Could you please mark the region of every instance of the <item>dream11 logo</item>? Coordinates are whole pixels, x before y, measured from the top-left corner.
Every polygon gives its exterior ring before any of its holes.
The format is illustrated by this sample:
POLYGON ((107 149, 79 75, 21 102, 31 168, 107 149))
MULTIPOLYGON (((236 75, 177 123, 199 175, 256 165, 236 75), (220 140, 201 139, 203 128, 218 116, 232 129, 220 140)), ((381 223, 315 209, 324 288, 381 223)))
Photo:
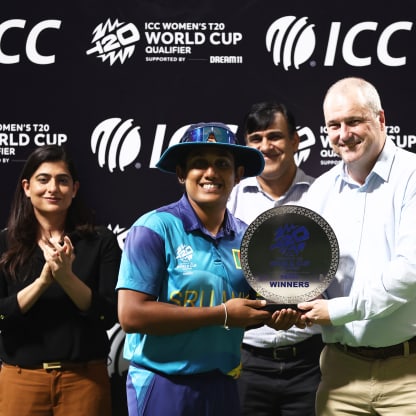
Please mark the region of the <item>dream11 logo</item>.
MULTIPOLYGON (((286 72, 292 65, 297 69, 311 57, 315 49, 316 43, 316 38, 314 30, 315 25, 307 23, 307 16, 298 19, 294 16, 284 16, 274 21, 267 30, 266 37, 266 45, 267 51, 272 53, 273 61, 276 66, 282 64, 286 72)), ((359 34, 365 31, 378 31, 378 22, 370 21, 365 21, 352 26, 346 34, 343 41, 339 39, 341 22, 332 22, 326 47, 324 66, 333 66, 338 45, 342 41, 342 56, 346 64, 356 67, 362 67, 371 65, 372 57, 357 57, 354 53, 354 46, 359 34)), ((384 65, 392 67, 402 66, 406 64, 406 56, 396 57, 389 54, 389 42, 392 35, 399 31, 411 31, 413 23, 409 21, 399 21, 391 24, 384 28, 379 35, 376 50, 378 60, 384 65)), ((311 66, 317 63, 311 62, 311 66)))

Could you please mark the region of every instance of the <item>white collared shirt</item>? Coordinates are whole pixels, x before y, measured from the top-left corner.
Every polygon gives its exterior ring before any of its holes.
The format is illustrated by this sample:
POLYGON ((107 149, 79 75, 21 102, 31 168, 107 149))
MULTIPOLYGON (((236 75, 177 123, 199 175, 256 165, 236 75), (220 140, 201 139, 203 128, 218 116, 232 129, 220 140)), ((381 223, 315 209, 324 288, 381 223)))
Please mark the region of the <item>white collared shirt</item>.
MULTIPOLYGON (((274 207, 286 204, 298 205, 301 201, 303 196, 308 189, 314 178, 304 173, 302 169, 298 168, 292 184, 286 193, 276 201, 261 188, 256 177, 245 178, 238 184, 234 187, 229 199, 227 206, 230 211, 238 218, 249 224, 259 215, 265 211, 274 207)), ((286 331, 277 331, 267 326, 262 327, 246 331, 243 339, 243 343, 262 348, 271 348, 282 346, 291 345, 302 341, 317 333, 320 333, 320 326, 316 326, 306 329, 300 329, 293 327, 286 331)))
POLYGON ((305 205, 322 215, 334 229, 340 247, 340 262, 336 277, 327 290, 329 313, 333 325, 323 327, 323 338, 326 343, 339 342, 353 346, 366 346, 379 347, 393 345, 404 341, 416 335, 416 154, 397 148, 391 140, 387 139, 385 146, 376 163, 363 185, 356 184, 346 173, 345 165, 341 163, 317 178, 303 201, 305 205))

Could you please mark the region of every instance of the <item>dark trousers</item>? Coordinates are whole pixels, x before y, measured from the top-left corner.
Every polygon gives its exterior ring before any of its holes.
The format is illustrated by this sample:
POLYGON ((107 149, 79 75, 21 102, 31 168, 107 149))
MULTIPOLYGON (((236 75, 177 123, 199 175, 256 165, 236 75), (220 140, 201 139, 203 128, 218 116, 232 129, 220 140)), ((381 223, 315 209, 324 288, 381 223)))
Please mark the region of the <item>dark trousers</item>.
POLYGON ((154 373, 147 381, 149 386, 138 388, 134 383, 134 379, 139 379, 138 374, 132 374, 133 367, 140 368, 133 363, 128 373, 126 385, 129 416, 239 416, 239 398, 235 379, 216 371, 207 373, 188 375, 164 375, 160 373, 154 373))
POLYGON ((251 416, 314 416, 316 390, 320 381, 321 375, 319 367, 319 359, 323 346, 321 335, 315 335, 299 344, 301 347, 294 357, 274 359, 267 350, 264 354, 251 351, 245 348, 242 349, 242 372, 238 384, 239 391, 242 408, 242 415, 251 416))

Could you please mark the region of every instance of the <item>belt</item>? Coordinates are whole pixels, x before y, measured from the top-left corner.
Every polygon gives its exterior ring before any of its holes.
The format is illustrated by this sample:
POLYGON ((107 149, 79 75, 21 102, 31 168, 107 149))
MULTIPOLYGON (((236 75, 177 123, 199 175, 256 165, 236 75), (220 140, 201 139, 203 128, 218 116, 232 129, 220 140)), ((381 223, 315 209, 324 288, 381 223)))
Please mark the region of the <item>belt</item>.
POLYGON ((280 361, 297 358, 305 354, 310 354, 314 352, 314 351, 320 352, 323 346, 323 345, 320 333, 319 335, 314 335, 308 339, 293 345, 271 348, 265 348, 257 347, 242 343, 242 348, 247 351, 248 351, 254 355, 265 357, 276 361, 280 361), (317 349, 319 346, 319 351, 317 349))
POLYGON ((356 355, 363 358, 374 360, 381 360, 397 356, 405 356, 416 353, 416 336, 404 342, 386 347, 354 347, 339 343, 330 344, 343 351, 349 353, 356 355))
POLYGON ((62 361, 48 362, 44 362, 38 365, 27 365, 29 366, 24 365, 20 366, 21 365, 11 365, 4 363, 2 364, 11 367, 18 367, 23 369, 32 370, 37 370, 42 369, 48 371, 56 370, 59 371, 72 371, 81 369, 86 368, 92 365, 105 364, 105 360, 91 360, 93 361, 79 362, 68 362, 62 361))

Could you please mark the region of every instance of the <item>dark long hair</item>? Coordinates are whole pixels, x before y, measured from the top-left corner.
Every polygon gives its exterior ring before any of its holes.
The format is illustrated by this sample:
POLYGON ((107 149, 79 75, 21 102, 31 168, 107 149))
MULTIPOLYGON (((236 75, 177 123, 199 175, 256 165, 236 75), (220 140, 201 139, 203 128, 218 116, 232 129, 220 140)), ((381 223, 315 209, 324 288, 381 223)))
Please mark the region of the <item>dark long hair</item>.
MULTIPOLYGON (((62 161, 66 164, 72 178, 74 182, 79 180, 75 165, 65 147, 54 145, 43 146, 38 148, 30 154, 23 168, 17 183, 7 224, 7 234, 8 250, 4 252, 0 260, 0 267, 4 270, 15 280, 18 269, 27 264, 37 246, 37 236, 39 224, 35 216, 32 203, 23 190, 22 183, 24 179, 29 180, 42 163, 62 161)), ((71 237, 78 235, 87 235, 93 233, 93 212, 87 208, 78 193, 73 199, 67 213, 64 232, 71 237)))

